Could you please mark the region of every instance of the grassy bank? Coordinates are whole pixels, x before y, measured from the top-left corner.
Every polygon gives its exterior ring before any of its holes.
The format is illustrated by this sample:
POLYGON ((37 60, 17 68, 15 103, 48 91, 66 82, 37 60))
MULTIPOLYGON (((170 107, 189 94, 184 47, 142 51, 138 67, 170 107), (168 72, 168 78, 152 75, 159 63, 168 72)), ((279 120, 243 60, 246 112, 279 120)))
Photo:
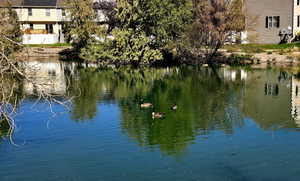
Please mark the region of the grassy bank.
POLYGON ((300 43, 292 43, 288 44, 252 44, 234 45, 225 45, 224 48, 225 49, 230 52, 238 52, 253 53, 272 52, 278 52, 291 51, 296 48, 299 49, 300 49, 300 43))
POLYGON ((26 45, 26 47, 31 47, 35 48, 33 47, 44 48, 53 48, 66 47, 70 47, 71 45, 72 44, 64 43, 58 43, 54 44, 36 44, 26 45))

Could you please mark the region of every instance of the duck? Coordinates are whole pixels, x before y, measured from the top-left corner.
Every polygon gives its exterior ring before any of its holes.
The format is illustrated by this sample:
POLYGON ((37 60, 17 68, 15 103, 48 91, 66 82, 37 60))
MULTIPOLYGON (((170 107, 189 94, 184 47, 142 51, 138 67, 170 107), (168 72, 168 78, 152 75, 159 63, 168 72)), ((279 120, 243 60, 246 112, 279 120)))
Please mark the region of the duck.
POLYGON ((143 103, 139 105, 141 106, 139 107, 144 108, 149 108, 153 106, 151 103, 143 103))
POLYGON ((171 110, 177 110, 178 106, 175 104, 171 106, 171 110))
POLYGON ((160 119, 165 117, 165 113, 159 112, 152 112, 152 118, 155 119, 160 119))

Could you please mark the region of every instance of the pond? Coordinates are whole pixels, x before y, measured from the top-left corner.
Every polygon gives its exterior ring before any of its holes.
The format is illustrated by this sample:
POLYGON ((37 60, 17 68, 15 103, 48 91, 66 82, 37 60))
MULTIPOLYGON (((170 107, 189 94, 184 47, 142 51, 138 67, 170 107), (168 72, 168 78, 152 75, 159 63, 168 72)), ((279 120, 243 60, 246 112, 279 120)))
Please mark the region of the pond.
POLYGON ((22 82, 20 86, 21 92, 26 97, 20 104, 15 118, 17 127, 12 136, 13 143, 7 136, 0 139, 0 181, 15 181, 20 180, 33 181, 37 180, 50 181, 56 180, 79 181, 160 180, 164 181, 201 180, 263 181, 268 180, 300 180, 300 113, 300 96, 297 91, 300 83, 291 73, 277 69, 256 70, 243 68, 221 68, 214 72, 210 68, 188 67, 146 69, 136 69, 126 68, 99 70, 74 63, 67 63, 51 61, 32 61, 29 65, 37 67, 34 80, 43 86, 45 92, 56 95, 56 99, 61 101, 72 100, 68 110, 64 105, 53 103, 50 107, 47 102, 39 101, 34 95, 38 88, 30 82, 22 82), (164 119, 152 119, 151 112, 165 112, 164 119), (154 105, 150 108, 140 108, 142 102, 148 102, 154 105), (175 103, 179 107, 175 110, 170 109, 175 103))

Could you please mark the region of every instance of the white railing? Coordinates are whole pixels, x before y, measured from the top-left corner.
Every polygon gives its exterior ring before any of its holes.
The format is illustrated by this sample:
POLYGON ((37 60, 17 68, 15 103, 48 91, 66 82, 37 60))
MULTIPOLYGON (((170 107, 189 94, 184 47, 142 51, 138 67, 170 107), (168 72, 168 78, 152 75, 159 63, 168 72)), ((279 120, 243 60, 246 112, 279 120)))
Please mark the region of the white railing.
POLYGON ((23 37, 23 44, 53 44, 61 42, 59 40, 59 35, 57 34, 24 34, 23 37))

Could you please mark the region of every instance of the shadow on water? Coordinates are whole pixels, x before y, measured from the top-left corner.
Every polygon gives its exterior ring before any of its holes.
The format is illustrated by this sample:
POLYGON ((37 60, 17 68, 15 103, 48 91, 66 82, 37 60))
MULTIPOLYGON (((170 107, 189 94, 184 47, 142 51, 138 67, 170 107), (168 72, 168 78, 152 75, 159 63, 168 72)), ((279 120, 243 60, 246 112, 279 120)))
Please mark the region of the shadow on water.
POLYGON ((0 137, 5 136, 8 134, 10 127, 10 126, 7 121, 3 120, 1 120, 0 123, 0 137))

